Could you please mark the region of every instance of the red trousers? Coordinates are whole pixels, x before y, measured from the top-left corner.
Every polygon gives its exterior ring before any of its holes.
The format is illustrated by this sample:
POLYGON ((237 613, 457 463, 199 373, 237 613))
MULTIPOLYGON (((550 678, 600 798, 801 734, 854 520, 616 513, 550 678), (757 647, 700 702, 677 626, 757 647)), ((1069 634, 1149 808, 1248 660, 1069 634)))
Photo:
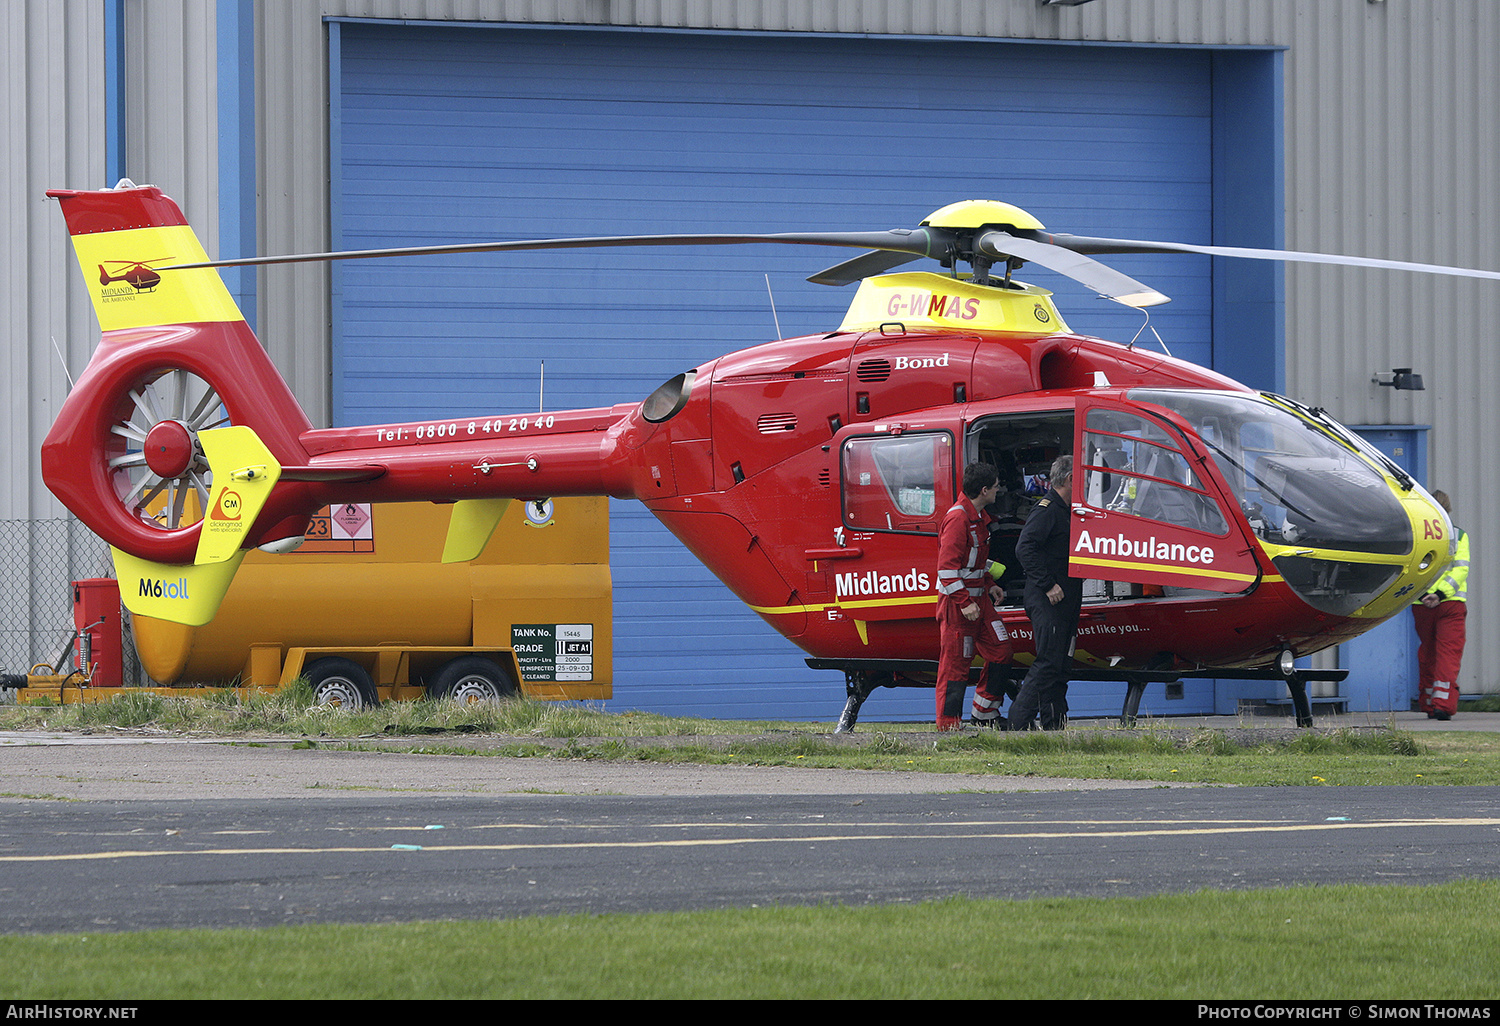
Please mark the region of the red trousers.
POLYGON ((1467 602, 1445 601, 1431 608, 1418 604, 1412 607, 1414 622, 1420 643, 1418 653, 1419 675, 1418 709, 1429 714, 1453 715, 1456 711, 1459 694, 1457 682, 1466 636, 1467 602))
POLYGON ((1003 696, 999 688, 992 693, 987 690, 989 663, 1008 661, 1013 650, 999 614, 987 600, 981 599, 978 603, 982 614, 975 621, 968 621, 949 603, 945 603, 944 617, 939 623, 941 636, 939 669, 936 687, 936 723, 939 729, 952 729, 962 721, 964 696, 969 683, 969 673, 976 654, 984 659, 985 664, 976 687, 976 694, 997 702, 1003 696))

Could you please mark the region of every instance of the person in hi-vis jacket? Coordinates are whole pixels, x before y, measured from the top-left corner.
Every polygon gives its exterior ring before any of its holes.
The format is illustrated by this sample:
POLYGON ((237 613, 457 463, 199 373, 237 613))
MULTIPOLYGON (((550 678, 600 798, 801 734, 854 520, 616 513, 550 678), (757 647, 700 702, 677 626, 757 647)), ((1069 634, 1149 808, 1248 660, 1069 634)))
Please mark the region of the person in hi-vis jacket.
MULTIPOLYGON (((1448 720, 1456 713, 1459 694, 1457 680, 1466 639, 1467 589, 1470 555, 1468 534, 1455 525, 1456 549, 1453 562, 1431 588, 1414 602, 1412 611, 1419 642, 1418 659, 1419 669, 1418 710, 1427 713, 1429 718, 1448 720)), ((1446 492, 1434 491, 1433 498, 1451 515, 1451 504, 1446 492)))

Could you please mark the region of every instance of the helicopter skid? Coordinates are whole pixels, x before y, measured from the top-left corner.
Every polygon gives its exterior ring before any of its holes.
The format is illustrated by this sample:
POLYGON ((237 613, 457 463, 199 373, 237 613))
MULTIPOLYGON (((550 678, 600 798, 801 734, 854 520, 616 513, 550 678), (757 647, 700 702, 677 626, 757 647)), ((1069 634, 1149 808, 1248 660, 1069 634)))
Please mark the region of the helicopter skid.
MULTIPOLYGON (((1120 718, 1121 726, 1135 726, 1146 686, 1151 683, 1171 684, 1186 679, 1223 679, 1281 681, 1287 684, 1297 727, 1309 728, 1314 725, 1306 684, 1313 682, 1341 682, 1347 678, 1349 670, 1294 669, 1289 675, 1274 668, 1223 668, 1204 667, 1190 670, 1118 670, 1076 669, 1070 673, 1073 681, 1121 681, 1127 688, 1120 718)), ((936 677, 937 661, 917 660, 849 660, 808 658, 805 663, 812 669, 841 671, 846 674, 847 699, 834 733, 846 733, 854 730, 862 704, 877 687, 932 687, 934 682, 923 677, 936 677)), ((1001 671, 1011 682, 1018 683, 1028 670, 1025 666, 1007 665, 991 668, 991 672, 1001 671)))

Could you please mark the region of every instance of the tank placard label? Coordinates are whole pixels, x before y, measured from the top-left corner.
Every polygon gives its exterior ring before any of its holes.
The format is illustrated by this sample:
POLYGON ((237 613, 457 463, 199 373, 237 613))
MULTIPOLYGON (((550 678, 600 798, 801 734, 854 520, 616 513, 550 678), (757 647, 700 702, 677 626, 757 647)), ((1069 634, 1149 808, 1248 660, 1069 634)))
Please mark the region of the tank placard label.
POLYGON ((375 549, 372 505, 368 503, 341 503, 324 507, 312 517, 305 534, 305 540, 300 551, 326 553, 373 553, 375 549))
POLYGON ((522 678, 527 681, 589 682, 593 677, 593 653, 594 629, 592 624, 512 624, 512 648, 516 655, 522 678))

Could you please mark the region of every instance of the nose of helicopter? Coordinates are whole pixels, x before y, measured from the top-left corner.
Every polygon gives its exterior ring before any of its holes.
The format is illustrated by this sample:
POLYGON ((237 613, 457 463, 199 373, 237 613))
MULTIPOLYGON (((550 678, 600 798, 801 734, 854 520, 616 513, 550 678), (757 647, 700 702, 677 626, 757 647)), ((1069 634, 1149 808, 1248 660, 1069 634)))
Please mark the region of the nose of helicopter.
POLYGON ((1427 589, 1453 556, 1452 526, 1444 510, 1409 475, 1320 410, 1311 409, 1280 396, 1142 389, 1131 391, 1131 399, 1162 405, 1184 419, 1209 451, 1274 573, 1307 605, 1321 614, 1377 622, 1393 615, 1427 589))
POLYGON ((1451 519, 1446 511, 1425 489, 1415 485, 1407 492, 1399 495, 1404 508, 1411 518, 1413 531, 1413 545, 1402 575, 1388 592, 1372 603, 1366 615, 1381 618, 1395 614, 1426 592, 1452 561, 1456 548, 1456 538, 1451 519))
POLYGON ((1322 546, 1274 546, 1270 558, 1285 581, 1310 605, 1323 612, 1360 619, 1380 621, 1398 613, 1431 587, 1452 559, 1455 546, 1451 522, 1443 509, 1418 485, 1406 490, 1393 483, 1390 487, 1402 517, 1410 523, 1410 544, 1393 554, 1339 551, 1322 546))

